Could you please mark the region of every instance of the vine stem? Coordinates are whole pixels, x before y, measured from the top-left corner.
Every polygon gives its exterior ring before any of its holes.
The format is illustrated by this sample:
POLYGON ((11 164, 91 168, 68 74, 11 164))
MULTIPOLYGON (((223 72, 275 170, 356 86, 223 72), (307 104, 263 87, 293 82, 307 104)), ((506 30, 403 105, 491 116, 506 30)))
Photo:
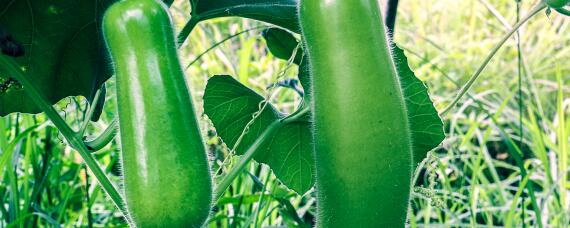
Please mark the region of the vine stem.
POLYGON ((177 46, 180 47, 182 46, 190 34, 198 24, 200 21, 200 20, 197 16, 193 15, 191 17, 177 36, 177 46))
POLYGON ((304 116, 310 112, 310 108, 308 107, 304 107, 304 108, 300 110, 281 120, 281 121, 283 124, 287 124, 292 123, 298 121, 304 117, 304 116))
POLYGON ((90 121, 93 115, 102 92, 102 89, 99 89, 97 90, 92 102, 88 107, 87 114, 84 119, 79 131, 78 134, 82 136, 84 135, 86 131, 90 121))
MULTIPOLYGON (((276 87, 276 82, 272 86, 268 87, 269 90, 264 98, 258 105, 258 110, 252 114, 252 118, 246 125, 242 131, 240 135, 234 144, 230 151, 231 154, 234 154, 236 150, 245 136, 248 132, 250 127, 254 122, 261 114, 269 104, 269 101, 275 96, 277 92, 272 90, 276 87)), ((277 75, 276 81, 283 77, 288 70, 291 66, 298 50, 300 46, 298 45, 294 50, 291 57, 287 62, 286 67, 280 71, 277 75)), ((223 162, 225 164, 230 157, 229 155, 223 162)), ((223 168, 222 165, 216 173, 223 168)), ((258 138, 262 136, 260 135, 258 138)))
POLYGON ((385 19, 386 23, 386 26, 388 30, 388 35, 389 35, 391 39, 393 39, 397 14, 398 4, 399 4, 399 0, 388 0, 387 3, 386 15, 385 19))
POLYGON ((452 102, 439 114, 443 116, 453 109, 458 103, 463 96, 467 93, 474 83, 479 77, 483 71, 498 51, 515 32, 527 22, 535 15, 547 7, 545 3, 542 1, 534 7, 530 12, 512 27, 512 28, 500 41, 491 51, 477 70, 471 77, 465 85, 459 92, 452 102))
POLYGON ((247 164, 251 161, 256 154, 260 146, 264 143, 282 126, 296 121, 300 121, 306 114, 310 112, 310 108, 306 107, 290 116, 283 119, 277 120, 271 123, 254 142, 240 158, 239 160, 230 171, 222 180, 215 190, 215 195, 216 199, 220 198, 231 184, 243 170, 247 164))
POLYGON ((51 106, 28 76, 13 59, 4 55, 0 55, 0 62, 10 75, 20 82, 23 85, 24 89, 34 103, 39 106, 48 117, 59 130, 69 143, 80 155, 89 169, 94 175, 101 186, 111 199, 117 208, 121 210, 126 220, 131 224, 130 218, 126 214, 125 204, 121 195, 105 174, 95 159, 91 156, 89 151, 82 140, 80 135, 73 131, 70 127, 61 117, 53 107, 51 106))
POLYGON ((244 154, 230 171, 228 174, 226 174, 218 186, 216 186, 214 196, 218 199, 223 195, 226 190, 237 177, 245 167, 253 158, 261 145, 276 132, 276 131, 282 124, 280 120, 276 120, 270 124, 254 142, 247 150, 244 154))
POLYGON ((554 10, 558 11, 557 12, 561 14, 566 16, 570 16, 570 10, 568 9, 563 8, 559 8, 554 10))
POLYGON ((110 143, 114 138, 117 135, 119 126, 118 125, 118 119, 114 118, 107 128, 106 128, 104 132, 96 138, 90 141, 86 141, 84 142, 88 149, 92 151, 98 151, 100 150, 110 143))

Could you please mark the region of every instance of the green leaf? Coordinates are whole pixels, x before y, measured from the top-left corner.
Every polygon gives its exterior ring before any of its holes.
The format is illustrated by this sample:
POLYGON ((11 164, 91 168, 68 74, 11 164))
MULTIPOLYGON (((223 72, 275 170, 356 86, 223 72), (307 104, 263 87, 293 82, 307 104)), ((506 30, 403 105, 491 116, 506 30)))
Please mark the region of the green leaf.
MULTIPOLYGON (((266 42, 269 50, 275 57, 287 61, 291 58, 295 51, 294 50, 299 46, 299 42, 291 32, 278 28, 270 28, 263 31, 262 35, 266 42)), ((298 78, 304 91, 303 98, 303 106, 309 106, 311 99, 311 86, 309 66, 307 58, 304 58, 304 52, 301 45, 296 53, 293 63, 299 65, 299 69, 298 78)))
MULTIPOLYGON (((267 46, 270 52, 276 57, 280 59, 288 61, 292 56, 295 50, 299 45, 299 41, 295 38, 293 34, 285 30, 278 28, 267 28, 262 33, 263 38, 266 40, 267 46)), ((299 48, 293 61, 295 64, 300 65, 303 55, 302 49, 299 48)))
MULTIPOLYGON (((88 1, 62 0, 58 1, 0 1, 0 39, 3 53, 9 56, 13 56, 17 62, 33 79, 40 91, 52 104, 68 96, 81 95, 89 98, 111 75, 111 68, 107 61, 105 45, 101 35, 100 26, 101 17, 106 8, 114 1, 110 0, 88 1)), ((0 117, 15 112, 37 113, 41 110, 34 104, 18 83, 13 83, 10 87, 0 91, 0 117)), ((10 77, 5 70, 0 68, 0 83, 10 81, 10 77)))
MULTIPOLYGON (((314 165, 314 160, 312 152, 312 139, 309 121, 302 120, 288 123, 282 123, 278 130, 260 146, 254 158, 257 161, 268 165, 283 184, 300 194, 307 192, 314 184, 312 176, 314 165)), ((240 83, 230 76, 214 76, 208 81, 204 96, 204 111, 214 125, 218 134, 228 147, 233 148, 246 125, 251 121, 253 114, 259 110, 260 105, 265 99, 255 92, 240 83)), ((269 104, 253 123, 236 149, 236 153, 241 156, 260 134, 274 121, 283 119, 283 115, 276 110, 273 105, 269 104)))
POLYGON ((298 0, 214 0, 190 0, 193 7, 192 16, 197 17, 199 21, 220 17, 235 16, 253 19, 273 24, 290 30, 296 32, 300 31, 298 23, 297 12, 297 8, 298 0))
POLYGON ((413 158, 414 166, 421 162, 426 156, 428 152, 436 147, 442 142, 445 137, 443 129, 443 124, 429 96, 427 88, 423 82, 418 79, 410 68, 406 57, 403 50, 394 45, 392 52, 405 99, 409 120, 412 138, 413 152, 413 158))

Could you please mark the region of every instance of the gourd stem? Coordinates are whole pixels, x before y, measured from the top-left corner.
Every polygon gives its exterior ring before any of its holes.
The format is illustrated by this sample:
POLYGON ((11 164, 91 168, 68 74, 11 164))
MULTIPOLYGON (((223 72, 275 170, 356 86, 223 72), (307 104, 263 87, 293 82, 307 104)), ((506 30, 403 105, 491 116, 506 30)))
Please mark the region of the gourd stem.
POLYGON ((0 64, 8 73, 23 85, 25 92, 33 99, 31 99, 48 117, 59 130, 71 146, 74 149, 78 152, 91 172, 92 172, 103 189, 109 196, 117 208, 121 210, 127 222, 131 223, 130 220, 126 214, 126 210, 123 198, 102 170, 95 159, 91 156, 89 151, 81 139, 59 115, 56 110, 52 107, 38 89, 31 79, 19 66, 13 59, 4 55, 0 55, 0 64))
POLYGON ((516 24, 512 28, 500 41, 491 51, 477 70, 471 77, 465 85, 459 92, 457 96, 454 99, 440 114, 442 116, 446 114, 454 108, 458 103, 463 96, 468 92, 471 87, 481 74, 482 72, 490 62, 493 57, 495 56, 498 51, 515 32, 523 25, 527 22, 535 15, 541 11, 546 8, 546 4, 542 1, 534 7, 531 11, 516 24))
POLYGON ((89 150, 90 149, 93 152, 98 151, 105 147, 107 145, 114 139, 118 132, 118 119, 114 118, 107 128, 105 130, 101 135, 94 139, 90 141, 86 141, 85 144, 89 150))

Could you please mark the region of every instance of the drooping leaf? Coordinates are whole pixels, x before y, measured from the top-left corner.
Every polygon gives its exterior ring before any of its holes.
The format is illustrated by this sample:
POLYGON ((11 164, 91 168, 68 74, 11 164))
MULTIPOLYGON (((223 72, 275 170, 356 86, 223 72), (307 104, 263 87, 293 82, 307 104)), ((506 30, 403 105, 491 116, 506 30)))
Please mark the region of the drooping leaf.
POLYGON ((214 18, 230 16, 235 16, 258 20, 276 25, 290 30, 296 32, 300 32, 297 16, 297 6, 298 0, 214 0, 190 0, 192 6, 194 6, 192 13, 192 17, 197 17, 200 21, 214 18))
MULTIPOLYGON (((280 180, 291 189, 301 194, 305 193, 313 186, 314 182, 312 177, 314 165, 314 161, 311 144, 312 140, 309 121, 304 120, 281 124, 276 132, 259 147, 254 159, 269 166, 280 180)), ((230 76, 214 76, 208 81, 204 96, 204 111, 214 125, 218 134, 229 148, 233 148, 245 127, 252 119, 252 115, 259 110, 260 105, 264 98, 255 92, 240 83, 230 76)), ((255 140, 272 122, 284 118, 272 105, 268 105, 251 126, 236 149, 237 154, 243 154, 255 140)))
POLYGON ((436 147, 442 142, 445 137, 443 129, 443 124, 429 96, 427 88, 423 82, 417 78, 409 66, 404 51, 394 44, 392 52, 405 99, 408 115, 412 138, 414 167, 425 158, 428 152, 436 147))
MULTIPOLYGON (((0 1, 0 38, 3 44, 1 48, 3 53, 14 58, 33 80, 41 92, 52 104, 67 96, 81 95, 89 98, 111 75, 111 69, 107 61, 105 46, 100 29, 100 22, 105 9, 115 0, 83 1, 68 0, 52 1, 0 1)), ((15 112, 36 113, 40 111, 31 100, 18 83, 12 83, 11 87, 0 91, 0 117, 15 112)), ((0 66, 0 83, 10 81, 10 76, 0 66)))

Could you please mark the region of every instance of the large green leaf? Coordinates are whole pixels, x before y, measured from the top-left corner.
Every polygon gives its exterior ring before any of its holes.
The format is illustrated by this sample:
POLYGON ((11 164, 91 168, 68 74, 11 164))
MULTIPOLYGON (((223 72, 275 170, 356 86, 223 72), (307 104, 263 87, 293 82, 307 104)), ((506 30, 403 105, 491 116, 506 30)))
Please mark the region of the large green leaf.
MULTIPOLYGON (((14 52, 8 53, 3 49, 4 53, 14 57, 21 66, 33 79, 40 91, 50 102, 55 103, 66 96, 79 95, 91 98, 96 90, 111 76, 111 68, 107 61, 105 48, 100 29, 100 22, 103 12, 114 0, 83 1, 69 0, 53 0, 35 1, 8 0, 0 2, 0 23, 2 43, 10 43, 12 47, 20 46, 23 52, 19 53, 14 52)), ((18 83, 11 83, 10 87, 0 91, 0 117, 14 112, 36 113, 40 111, 34 104, 18 83)), ((0 68, 0 83, 10 81, 10 76, 0 68)))
POLYGON ((410 68, 406 57, 403 50, 394 45, 392 52, 405 98, 412 138, 414 167, 426 157, 428 152, 436 147, 442 142, 445 137, 443 129, 443 124, 429 96, 427 88, 423 82, 418 79, 410 68))
MULTIPOLYGON (((313 185, 313 172, 314 162, 311 143, 312 139, 310 128, 310 123, 304 119, 289 123, 281 123, 277 131, 260 147, 254 158, 257 161, 268 165, 282 182, 291 189, 301 194, 307 192, 313 185)), ((230 76, 214 76, 208 81, 204 96, 204 110, 214 125, 218 134, 229 148, 233 148, 248 122, 252 121, 252 115, 257 112, 264 98, 255 92, 238 82, 230 76)), ((281 120, 283 116, 269 103, 264 110, 253 123, 236 149, 237 154, 243 154, 247 149, 268 126, 275 121, 281 120)))
POLYGON ((300 32, 297 16, 297 8, 298 0, 190 0, 193 7, 192 16, 199 18, 196 20, 204 20, 221 17, 230 16, 235 16, 253 19, 273 24, 296 32, 300 32))

